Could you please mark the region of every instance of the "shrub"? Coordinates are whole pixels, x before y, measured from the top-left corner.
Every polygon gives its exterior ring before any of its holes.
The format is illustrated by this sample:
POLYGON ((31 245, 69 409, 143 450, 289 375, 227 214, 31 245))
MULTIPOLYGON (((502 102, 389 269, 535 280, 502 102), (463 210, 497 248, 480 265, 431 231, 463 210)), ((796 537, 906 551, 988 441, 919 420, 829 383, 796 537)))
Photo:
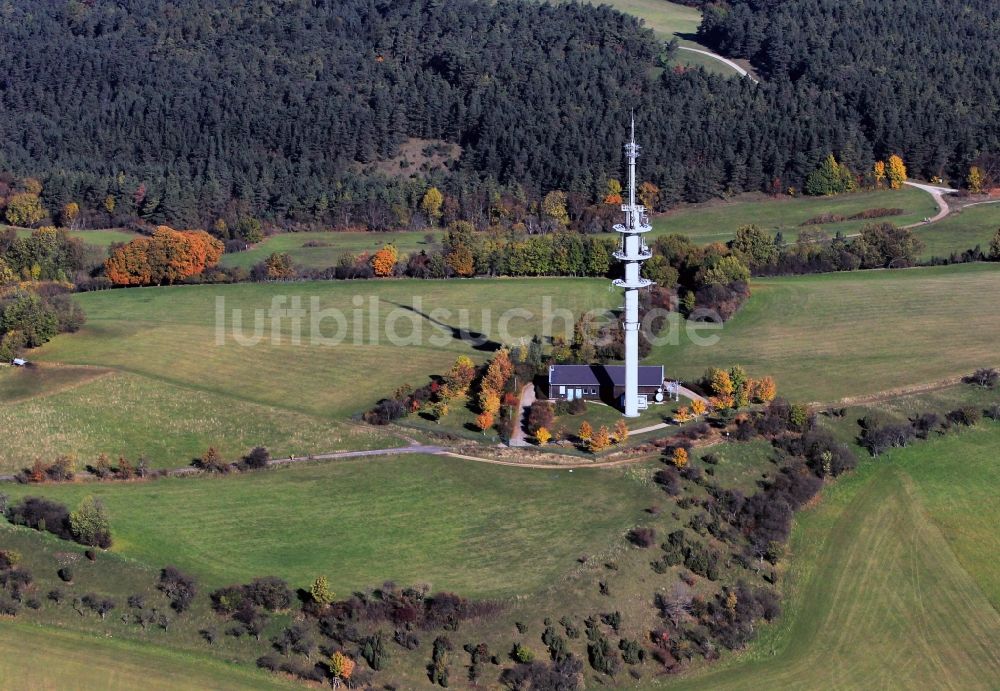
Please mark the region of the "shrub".
POLYGON ((628 535, 628 540, 633 544, 639 547, 648 548, 655 544, 655 529, 650 527, 633 528, 628 535))
POLYGON ((18 503, 8 508, 7 517, 10 522, 16 525, 23 525, 41 531, 47 531, 63 539, 72 540, 73 536, 70 524, 70 515, 68 509, 62 504, 39 497, 26 497, 18 503))
POLYGON ((534 659, 534 653, 520 643, 516 643, 513 647, 511 654, 513 660, 520 663, 531 663, 534 659))
POLYGON ((621 651, 623 661, 627 664, 633 665, 642 662, 645 656, 645 652, 637 641, 623 638, 619 642, 619 648, 621 651))
POLYGON ((382 670, 389 660, 390 656, 389 650, 385 640, 385 636, 380 629, 375 634, 365 637, 361 642, 361 648, 360 653, 372 669, 376 671, 382 670))
POLYGON ((282 579, 275 577, 257 578, 244 587, 247 598, 255 604, 269 611, 276 611, 288 609, 293 599, 293 594, 287 583, 282 579))
POLYGON ((964 382, 985 388, 993 388, 1000 379, 1000 371, 994 368, 982 368, 977 370, 972 374, 964 378, 964 382))
POLYGON ((57 575, 63 582, 70 583, 73 581, 74 575, 72 568, 68 566, 58 568, 57 575))
POLYGON ((171 604, 171 608, 181 614, 188 609, 197 592, 195 579, 183 573, 175 567, 167 566, 162 569, 157 588, 167 596, 171 604))
POLYGON ((253 449, 244 457, 243 461, 247 468, 253 470, 265 468, 270 462, 271 456, 268 450, 264 447, 258 446, 253 449))
POLYGON ((981 420, 982 414, 978 408, 971 406, 964 406, 947 413, 946 418, 950 423, 966 426, 974 426, 981 420))
POLYGON ((71 513, 69 519, 72 533, 77 542, 86 545, 98 546, 105 549, 110 547, 112 543, 110 525, 110 518, 106 508, 102 502, 91 495, 83 499, 77 510, 71 513))

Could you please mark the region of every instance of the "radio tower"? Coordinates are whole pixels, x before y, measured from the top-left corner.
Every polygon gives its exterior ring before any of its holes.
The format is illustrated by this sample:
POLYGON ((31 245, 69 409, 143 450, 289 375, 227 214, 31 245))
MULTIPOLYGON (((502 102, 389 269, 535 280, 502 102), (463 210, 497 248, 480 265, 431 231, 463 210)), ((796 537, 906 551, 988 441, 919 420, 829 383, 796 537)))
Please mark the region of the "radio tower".
POLYGON ((624 147, 629 166, 628 203, 621 206, 625 214, 625 224, 616 224, 613 229, 622 235, 620 246, 613 256, 624 264, 624 278, 613 281, 613 285, 624 289, 625 379, 625 391, 623 397, 624 417, 638 417, 640 409, 646 409, 646 402, 640 399, 638 391, 638 340, 640 324, 638 312, 639 290, 651 286, 653 282, 640 276, 641 263, 651 258, 652 254, 642 236, 652 230, 644 206, 636 204, 636 162, 640 148, 635 141, 634 113, 631 120, 631 139, 624 147))

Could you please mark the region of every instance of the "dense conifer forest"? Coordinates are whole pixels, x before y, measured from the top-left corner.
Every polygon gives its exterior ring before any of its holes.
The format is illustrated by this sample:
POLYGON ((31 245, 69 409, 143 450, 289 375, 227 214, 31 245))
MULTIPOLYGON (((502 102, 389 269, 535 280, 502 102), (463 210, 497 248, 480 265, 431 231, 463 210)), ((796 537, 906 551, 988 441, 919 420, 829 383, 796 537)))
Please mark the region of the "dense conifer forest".
POLYGON ((38 2, 11 0, 0 9, 0 109, 0 172, 42 180, 44 206, 52 211, 76 200, 92 223, 122 223, 134 218, 187 227, 253 215, 280 225, 322 224, 380 229, 421 223, 420 200, 432 183, 446 192, 444 219, 487 224, 505 207, 530 205, 552 189, 569 192, 570 214, 605 197, 608 177, 621 178, 621 147, 629 110, 634 107, 644 149, 641 174, 659 187, 657 207, 744 191, 797 189, 831 152, 857 174, 892 152, 902 153, 915 175, 962 175, 974 158, 998 145, 995 17, 988 0, 967 3, 893 2, 846 7, 833 0, 782 3, 737 1, 710 7, 703 35, 726 53, 750 56, 766 78, 763 84, 664 67, 671 51, 636 19, 600 6, 481 0, 282 0, 153 0, 38 2), (462 147, 443 169, 425 170, 398 155, 402 144, 415 141, 462 147))
POLYGON ((1000 77, 996 68, 1000 59, 1000 4, 992 0, 884 0, 877 2, 844 2, 840 0, 725 0, 708 4, 699 35, 723 54, 748 58, 769 82, 790 81, 822 93, 836 94, 881 158, 893 152, 903 152, 912 173, 928 178, 940 175, 963 178, 971 160, 1000 148, 1000 77))

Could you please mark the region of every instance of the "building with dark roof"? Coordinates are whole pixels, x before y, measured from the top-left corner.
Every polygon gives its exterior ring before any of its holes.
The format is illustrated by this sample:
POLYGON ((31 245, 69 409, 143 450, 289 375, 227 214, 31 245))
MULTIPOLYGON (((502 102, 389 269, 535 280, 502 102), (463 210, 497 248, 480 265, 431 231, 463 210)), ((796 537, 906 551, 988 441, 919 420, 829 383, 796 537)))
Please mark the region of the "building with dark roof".
MULTIPOLYGON (((548 380, 548 399, 555 400, 595 399, 619 404, 625 391, 626 367, 621 365, 554 365, 549 367, 548 380)), ((664 394, 664 379, 665 375, 663 366, 652 365, 638 367, 638 381, 640 400, 653 401, 659 393, 661 401, 664 394)))

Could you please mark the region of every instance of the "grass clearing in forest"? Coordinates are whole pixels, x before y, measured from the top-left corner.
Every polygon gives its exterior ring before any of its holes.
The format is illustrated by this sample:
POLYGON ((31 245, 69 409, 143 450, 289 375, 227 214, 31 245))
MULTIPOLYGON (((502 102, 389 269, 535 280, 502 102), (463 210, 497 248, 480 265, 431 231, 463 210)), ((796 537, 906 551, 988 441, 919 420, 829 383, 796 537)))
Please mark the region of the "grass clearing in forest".
POLYGON ((327 232, 306 232, 284 233, 270 236, 247 251, 225 254, 220 262, 223 267, 240 267, 249 268, 266 259, 271 253, 288 253, 296 267, 310 269, 323 269, 336 266, 344 254, 357 255, 364 252, 372 254, 387 244, 394 244, 402 255, 433 249, 443 236, 440 231, 428 230, 424 231, 407 231, 365 232, 361 231, 327 232), (428 243, 425 237, 429 234, 434 237, 434 242, 428 243))
POLYGON ((905 187, 899 190, 866 191, 830 197, 812 197, 808 196, 771 198, 739 198, 729 201, 683 206, 653 218, 653 237, 673 233, 685 235, 698 245, 731 240, 740 226, 753 224, 772 235, 780 231, 786 242, 794 242, 802 230, 821 230, 833 237, 838 231, 844 234, 858 233, 867 223, 889 222, 899 226, 919 222, 938 213, 932 196, 918 189, 905 187), (801 226, 804 221, 826 214, 849 216, 875 208, 899 208, 905 210, 902 215, 866 220, 847 221, 817 225, 801 226))

